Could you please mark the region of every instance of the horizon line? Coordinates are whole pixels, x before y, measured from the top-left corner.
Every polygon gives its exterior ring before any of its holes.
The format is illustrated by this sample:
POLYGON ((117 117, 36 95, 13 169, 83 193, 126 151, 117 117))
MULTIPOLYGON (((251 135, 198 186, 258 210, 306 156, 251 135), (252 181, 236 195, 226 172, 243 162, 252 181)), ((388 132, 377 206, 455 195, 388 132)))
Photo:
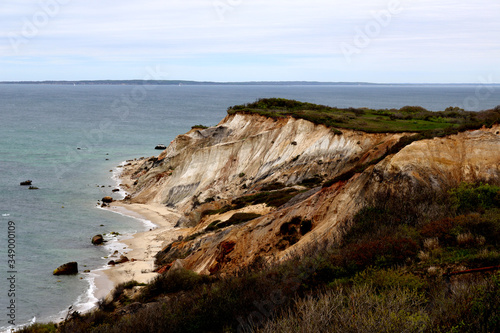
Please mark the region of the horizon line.
POLYGON ((100 79, 98 80, 32 80, 10 81, 0 81, 0 84, 77 84, 81 85, 92 84, 110 85, 117 84, 136 84, 161 85, 236 85, 320 85, 500 85, 500 82, 484 83, 469 83, 465 82, 461 83, 441 82, 437 83, 423 82, 384 83, 356 81, 309 81, 305 80, 281 81, 208 81, 186 80, 155 80, 133 79, 126 79, 122 80, 116 79, 100 79))

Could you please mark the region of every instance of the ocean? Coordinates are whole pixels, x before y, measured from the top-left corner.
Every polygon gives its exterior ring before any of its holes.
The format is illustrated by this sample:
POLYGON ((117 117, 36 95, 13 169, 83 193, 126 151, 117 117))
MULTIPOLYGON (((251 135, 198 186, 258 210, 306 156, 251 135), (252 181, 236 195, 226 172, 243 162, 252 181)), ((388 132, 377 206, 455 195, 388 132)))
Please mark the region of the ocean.
MULTIPOLYGON (((94 295, 93 274, 79 274, 75 276, 53 276, 52 271, 60 265, 72 261, 77 261, 81 272, 86 269, 95 270, 104 267, 107 261, 106 257, 119 245, 119 239, 112 240, 104 247, 93 246, 90 241, 94 234, 116 232, 126 236, 150 227, 145 222, 98 208, 97 200, 111 193, 118 184, 119 165, 125 160, 156 155, 155 144, 166 144, 196 124, 215 125, 225 117, 227 108, 233 105, 252 102, 261 97, 280 97, 340 107, 399 108, 406 105, 419 105, 431 110, 442 110, 449 106, 458 106, 470 110, 481 110, 500 105, 500 86, 460 85, 427 85, 251 86, 226 85, 188 86, 66 85, 0 85, 0 332, 9 329, 11 319, 18 326, 34 321, 42 322, 64 318, 70 305, 79 312, 92 308, 97 300, 94 295), (30 179, 39 190, 30 190, 19 183, 30 179)), ((117 198, 124 194, 113 194, 117 198)))

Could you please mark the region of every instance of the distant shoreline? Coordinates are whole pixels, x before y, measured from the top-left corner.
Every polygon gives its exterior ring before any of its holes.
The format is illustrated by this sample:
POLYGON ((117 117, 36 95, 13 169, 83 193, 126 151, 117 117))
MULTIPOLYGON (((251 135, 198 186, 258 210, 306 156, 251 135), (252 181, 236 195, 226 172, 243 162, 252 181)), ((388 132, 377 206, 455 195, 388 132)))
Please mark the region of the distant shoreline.
MULTIPOLYGON (((6 85, 11 84, 56 85, 166 85, 179 86, 190 85, 195 86, 208 85, 230 85, 253 86, 265 86, 269 85, 280 86, 287 86, 291 85, 298 86, 317 86, 321 85, 342 86, 348 85, 353 86, 408 86, 433 85, 437 86, 448 85, 462 86, 466 85, 483 86, 486 84, 478 83, 381 83, 359 82, 330 82, 308 81, 259 81, 237 82, 194 81, 184 80, 73 80, 69 81, 61 80, 47 80, 43 81, 0 81, 0 84, 6 85)), ((493 86, 500 85, 500 83, 488 83, 487 85, 493 86)))

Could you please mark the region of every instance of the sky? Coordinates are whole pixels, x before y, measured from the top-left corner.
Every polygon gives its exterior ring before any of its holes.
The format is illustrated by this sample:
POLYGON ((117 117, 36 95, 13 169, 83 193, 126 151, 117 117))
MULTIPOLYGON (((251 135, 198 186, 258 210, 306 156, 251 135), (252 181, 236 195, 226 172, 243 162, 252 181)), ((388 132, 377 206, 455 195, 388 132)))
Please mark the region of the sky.
POLYGON ((288 0, 133 0, 2 0, 0 4, 0 81, 140 79, 186 80, 230 82, 235 81, 306 81, 408 83, 500 83, 500 4, 498 0, 288 0))

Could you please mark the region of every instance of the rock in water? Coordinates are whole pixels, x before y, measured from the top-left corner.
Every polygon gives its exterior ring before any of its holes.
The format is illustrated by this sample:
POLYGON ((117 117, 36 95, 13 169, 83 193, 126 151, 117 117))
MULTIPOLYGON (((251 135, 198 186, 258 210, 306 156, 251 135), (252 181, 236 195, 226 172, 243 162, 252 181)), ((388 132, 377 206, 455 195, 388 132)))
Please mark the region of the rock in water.
POLYGON ((102 245, 104 241, 103 236, 100 234, 93 236, 91 242, 93 243, 91 244, 98 245, 102 245))
POLYGON ((56 269, 53 271, 53 275, 73 275, 78 273, 78 266, 77 262, 70 262, 60 266, 56 269))
POLYGON ((102 198, 102 202, 105 203, 111 203, 113 202, 113 198, 109 196, 106 196, 102 198))
POLYGON ((157 144, 159 145, 155 146, 155 149, 160 150, 165 150, 166 148, 167 147, 163 144, 157 144))
POLYGON ((32 184, 32 180, 27 180, 22 182, 19 184, 22 186, 28 186, 32 184))

